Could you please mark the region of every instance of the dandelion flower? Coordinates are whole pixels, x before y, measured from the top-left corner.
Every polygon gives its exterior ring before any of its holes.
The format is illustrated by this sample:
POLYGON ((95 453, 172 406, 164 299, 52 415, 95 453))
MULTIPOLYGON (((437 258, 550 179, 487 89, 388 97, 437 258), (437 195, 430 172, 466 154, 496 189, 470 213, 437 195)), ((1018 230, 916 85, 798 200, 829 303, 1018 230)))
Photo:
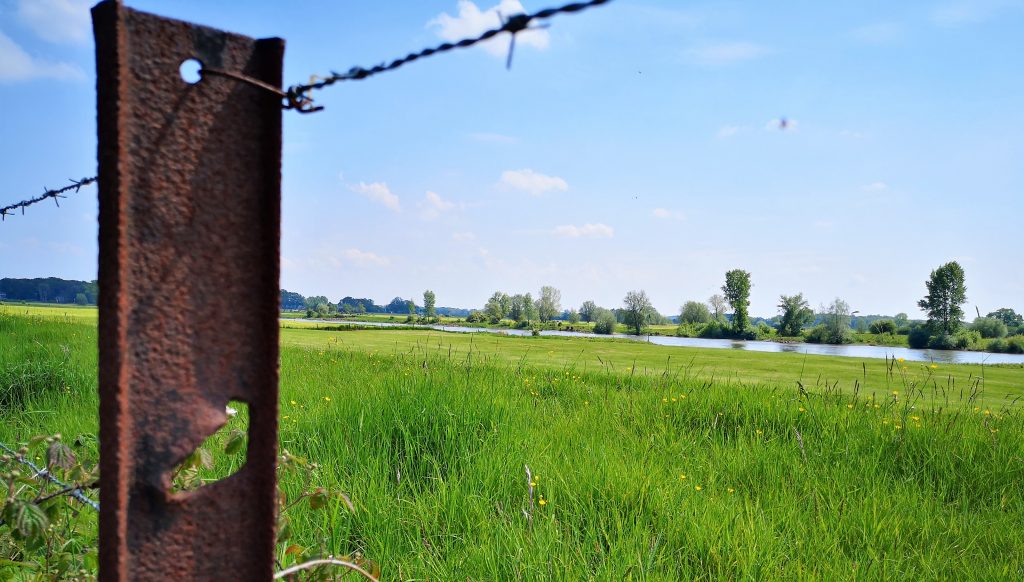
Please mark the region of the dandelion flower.
POLYGON ((847 404, 847 408, 849 409, 853 409, 854 408, 854 404, 850 403, 851 404, 847 404))
POLYGON ((694 488, 696 491, 700 491, 704 488, 703 487, 699 485, 695 485, 694 488))
POLYGON ((727 492, 731 494, 735 492, 735 490, 733 488, 729 487, 728 489, 727 487, 727 492))
POLYGON ((805 412, 805 408, 803 407, 799 407, 799 412, 805 412))
POLYGON ((679 478, 680 480, 684 480, 688 477, 684 474, 680 474, 679 478))
POLYGON ((295 400, 291 400, 290 403, 292 405, 296 405, 297 403, 295 400))
POLYGON ((757 435, 762 435, 763 433, 763 431, 761 429, 757 429, 756 432, 757 435))
POLYGON ((539 500, 539 504, 540 506, 544 506, 547 504, 547 500, 542 497, 539 500))
POLYGON ((929 367, 932 369, 936 369, 939 367, 935 364, 931 364, 929 367))
POLYGON ((330 400, 332 399, 328 396, 324 396, 324 398, 323 399, 328 402, 332 401, 330 400))

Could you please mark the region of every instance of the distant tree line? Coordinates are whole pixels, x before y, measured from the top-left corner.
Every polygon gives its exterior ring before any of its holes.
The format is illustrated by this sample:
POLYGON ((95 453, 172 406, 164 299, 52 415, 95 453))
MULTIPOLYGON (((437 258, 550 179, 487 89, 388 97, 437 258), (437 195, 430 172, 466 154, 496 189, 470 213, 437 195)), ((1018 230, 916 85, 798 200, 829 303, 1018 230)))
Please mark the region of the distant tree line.
POLYGON ((98 285, 96 280, 90 281, 67 280, 52 277, 27 279, 7 278, 0 279, 0 301, 19 301, 70 304, 75 303, 82 305, 96 305, 98 296, 98 285))

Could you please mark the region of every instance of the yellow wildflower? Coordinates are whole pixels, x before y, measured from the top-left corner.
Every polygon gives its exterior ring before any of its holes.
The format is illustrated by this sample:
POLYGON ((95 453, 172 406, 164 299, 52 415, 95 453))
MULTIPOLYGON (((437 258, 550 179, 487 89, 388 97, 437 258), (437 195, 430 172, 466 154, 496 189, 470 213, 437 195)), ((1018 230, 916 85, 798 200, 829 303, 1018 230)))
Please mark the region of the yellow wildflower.
POLYGON ((704 488, 703 487, 699 485, 695 485, 694 488, 696 491, 700 491, 704 488))
POLYGON ((854 404, 850 403, 851 404, 847 404, 847 408, 849 409, 853 409, 854 408, 854 404))
POLYGON ((731 494, 735 492, 735 490, 733 488, 729 487, 728 489, 727 487, 727 492, 731 494))
POLYGON ((681 480, 685 480, 687 478, 685 474, 680 474, 679 479, 681 480))

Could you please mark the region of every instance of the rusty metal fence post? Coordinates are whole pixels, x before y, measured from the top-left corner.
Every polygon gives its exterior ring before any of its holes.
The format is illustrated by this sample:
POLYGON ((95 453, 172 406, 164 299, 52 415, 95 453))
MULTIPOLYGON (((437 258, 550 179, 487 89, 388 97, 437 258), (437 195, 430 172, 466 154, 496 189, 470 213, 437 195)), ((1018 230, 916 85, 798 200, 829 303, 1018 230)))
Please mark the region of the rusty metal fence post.
POLYGON ((102 580, 270 580, 273 573, 278 360, 281 100, 264 89, 222 75, 187 84, 178 69, 187 58, 280 88, 284 42, 279 39, 258 40, 135 11, 109 0, 93 8, 97 61, 100 209, 100 424, 101 458, 100 572, 102 580), (170 492, 172 470, 226 421, 225 406, 231 398, 248 403, 250 423, 246 464, 234 475, 190 493, 170 492))

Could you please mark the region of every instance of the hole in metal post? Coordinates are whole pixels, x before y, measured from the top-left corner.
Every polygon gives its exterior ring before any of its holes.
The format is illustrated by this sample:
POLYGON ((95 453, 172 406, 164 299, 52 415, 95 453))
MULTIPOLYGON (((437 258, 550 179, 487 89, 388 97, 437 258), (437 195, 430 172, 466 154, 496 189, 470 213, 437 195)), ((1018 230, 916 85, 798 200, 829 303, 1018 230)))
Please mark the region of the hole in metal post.
POLYGON ((180 64, 179 71, 182 79, 189 84, 194 84, 199 82, 202 78, 201 72, 203 65, 201 62, 195 59, 187 59, 180 64))
POLYGON ((212 482, 221 480, 235 473, 245 465, 247 452, 249 420, 248 404, 233 400, 228 403, 225 412, 228 421, 215 433, 206 439, 202 445, 177 466, 172 475, 172 490, 176 492, 195 490, 212 482))

